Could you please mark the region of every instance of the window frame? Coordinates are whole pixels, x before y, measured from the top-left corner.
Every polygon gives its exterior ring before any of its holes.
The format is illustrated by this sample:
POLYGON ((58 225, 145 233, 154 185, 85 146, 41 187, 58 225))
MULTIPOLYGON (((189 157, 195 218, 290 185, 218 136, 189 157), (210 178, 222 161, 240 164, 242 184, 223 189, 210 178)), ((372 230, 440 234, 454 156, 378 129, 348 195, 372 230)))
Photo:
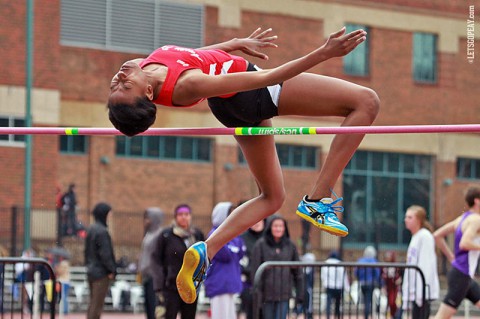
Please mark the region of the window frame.
POLYGON ((115 136, 115 156, 125 158, 131 158, 157 160, 164 161, 176 161, 202 163, 211 163, 213 159, 213 149, 214 141, 212 138, 208 138, 181 136, 137 136, 133 137, 119 136, 115 136), (205 153, 202 147, 208 146, 208 153, 205 153), (157 143, 152 143, 153 140, 157 140, 157 143), (154 148, 153 153, 150 149, 150 147, 154 148), (132 152, 132 147, 135 147, 134 152, 132 152), (189 153, 192 156, 184 156, 189 153), (123 152, 120 148, 119 147, 123 148, 123 152))
POLYGON ((357 151, 343 172, 343 204, 347 212, 344 219, 347 226, 357 225, 357 227, 361 227, 359 219, 368 225, 360 235, 359 231, 345 239, 344 247, 356 247, 360 244, 366 244, 379 243, 383 248, 407 247, 410 235, 403 225, 404 213, 407 207, 413 204, 424 205, 431 218, 435 190, 434 177, 435 159, 432 155, 387 152, 365 151, 357 151), (383 233, 379 233, 375 226, 379 225, 377 221, 381 218, 385 219, 379 221, 381 225, 395 225, 396 233, 391 236, 382 237, 383 233), (391 188, 385 188, 387 184, 397 191, 389 195, 391 204, 380 202, 388 200, 383 198, 379 201, 376 196, 380 196, 376 190, 383 189, 385 193, 391 188), (424 186, 428 188, 428 196, 424 196, 422 192, 416 192, 412 185, 420 187, 424 186), (355 215, 349 215, 348 210, 355 210, 355 215), (360 197, 356 197, 360 194, 364 194, 360 197))
POLYGON ((58 140, 59 142, 59 147, 58 147, 60 154, 65 155, 84 155, 88 154, 89 150, 89 145, 90 143, 89 136, 81 135, 60 135, 58 140), (82 150, 76 150, 75 146, 77 142, 76 142, 78 139, 78 142, 82 141, 82 150), (61 140, 66 140, 67 149, 62 149, 63 144, 61 140))
MULTIPOLYGON (((319 166, 319 148, 315 146, 281 143, 275 143, 276 150, 282 167, 288 169, 311 170, 317 170, 319 166), (298 151, 300 151, 301 162, 300 166, 294 163, 298 161, 298 151), (313 161, 313 166, 308 164, 313 161), (282 155, 286 153, 286 160, 284 155, 282 155), (309 152, 314 154, 308 154, 309 152)), ((238 147, 238 163, 243 164, 247 164, 240 147, 238 147)))
POLYGON ((412 38, 412 74, 414 82, 420 84, 436 84, 438 81, 438 35, 433 33, 421 32, 414 32, 412 38))
MULTIPOLYGON (((366 77, 370 76, 370 38, 367 34, 366 40, 345 56, 342 58, 343 64, 343 70, 344 74, 351 76, 362 77, 366 77)), ((350 23, 346 23, 346 33, 359 29, 362 29, 369 33, 370 29, 369 26, 350 23)))
MULTIPOLYGON (((7 138, 5 139, 0 139, 0 146, 13 146, 24 147, 25 145, 25 135, 11 134, 5 134, 0 136, 7 136, 7 138)), ((25 118, 20 116, 6 115, 0 115, 0 120, 6 120, 8 125, 8 126, 5 127, 25 127, 25 118), (21 123, 16 123, 19 122, 21 123)))
POLYGON ((476 181, 480 180, 480 159, 475 158, 459 157, 458 156, 456 163, 456 176, 458 179, 472 181, 476 181), (466 168, 467 164, 468 166, 469 176, 466 176, 466 174, 460 174, 460 170, 466 170, 466 168))

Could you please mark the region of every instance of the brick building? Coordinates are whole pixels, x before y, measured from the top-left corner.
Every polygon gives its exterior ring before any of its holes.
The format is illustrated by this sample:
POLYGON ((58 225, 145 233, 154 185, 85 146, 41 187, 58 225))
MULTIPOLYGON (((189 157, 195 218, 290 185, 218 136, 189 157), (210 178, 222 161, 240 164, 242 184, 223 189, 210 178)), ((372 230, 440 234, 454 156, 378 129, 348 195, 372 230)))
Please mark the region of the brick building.
MULTIPOLYGON (((480 118, 478 57, 471 64, 467 58, 467 43, 473 43, 478 53, 480 32, 468 34, 469 18, 478 13, 479 8, 468 5, 463 1, 363 0, 205 1, 111 1, 36 0, 34 4, 34 43, 32 113, 34 126, 91 127, 111 127, 107 117, 105 105, 110 78, 125 60, 145 56, 153 47, 179 39, 179 45, 205 45, 247 35, 259 26, 272 27, 279 36, 277 49, 268 51, 269 61, 250 60, 263 68, 269 68, 298 57, 324 43, 329 34, 343 26, 367 28, 369 34, 367 43, 346 58, 332 59, 313 68, 312 72, 340 78, 373 88, 381 98, 381 111, 374 125, 447 124, 479 123, 480 118)), ((110 136, 66 137, 33 135, 32 184, 33 227, 37 227, 36 210, 54 211, 55 187, 75 182, 81 210, 88 211, 100 200, 111 202, 115 211, 130 212, 140 217, 145 207, 158 205, 169 213, 180 201, 191 204, 197 216, 208 218, 216 202, 226 200, 237 202, 255 195, 257 190, 232 136, 213 136, 188 138, 128 139, 110 136)), ((480 139, 477 134, 408 134, 368 135, 337 186, 337 191, 345 197, 346 219, 353 231, 344 244, 373 242, 400 247, 409 241, 403 227, 403 212, 410 204, 419 203, 427 207, 433 224, 439 225, 452 218, 462 210, 464 188, 470 184, 479 184, 480 174, 480 139)), ((4 61, 0 78, 0 120, 3 126, 21 125, 25 115, 25 89, 26 11, 25 2, 0 0, 1 25, 0 32, 0 58, 4 61)), ((278 136, 288 197, 281 211, 288 219, 296 220, 293 213, 299 200, 313 185, 313 179, 328 151, 332 135, 316 136, 278 136)), ((0 207, 23 206, 24 192, 24 144, 22 136, 1 136, 0 145, 0 207)), ((221 127, 204 103, 188 109, 159 108, 155 127, 221 127)), ((335 118, 292 118, 275 118, 274 126, 337 126, 340 122, 335 118)), ((133 242, 141 239, 141 224, 127 220, 115 221, 114 240, 133 234, 133 242)), ((338 243, 330 238, 319 244, 325 236, 315 233, 314 240, 316 247, 328 248, 338 243)), ((79 218, 88 224, 88 216, 84 214, 79 218)))

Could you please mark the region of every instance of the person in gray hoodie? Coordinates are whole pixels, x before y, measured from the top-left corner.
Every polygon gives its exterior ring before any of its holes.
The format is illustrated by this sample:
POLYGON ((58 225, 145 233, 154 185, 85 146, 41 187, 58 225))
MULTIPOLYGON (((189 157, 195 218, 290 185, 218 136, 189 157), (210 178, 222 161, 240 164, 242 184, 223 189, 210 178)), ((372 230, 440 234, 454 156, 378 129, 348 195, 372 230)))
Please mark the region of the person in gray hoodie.
POLYGON ((141 251, 138 268, 141 276, 141 281, 144 291, 144 303, 146 318, 149 319, 155 319, 155 311, 158 305, 158 311, 161 312, 161 306, 158 301, 153 287, 153 272, 159 270, 154 268, 154 264, 152 262, 152 255, 154 251, 156 242, 162 230, 162 226, 164 219, 164 213, 159 207, 150 207, 145 210, 144 215, 144 226, 145 234, 142 242, 141 251))
POLYGON ((107 217, 112 207, 106 203, 98 203, 93 210, 93 215, 96 222, 88 228, 85 246, 84 255, 90 294, 90 301, 87 314, 87 319, 99 319, 104 305, 104 300, 109 288, 111 281, 115 280, 116 270, 116 266, 114 253, 111 238, 107 226, 107 217))

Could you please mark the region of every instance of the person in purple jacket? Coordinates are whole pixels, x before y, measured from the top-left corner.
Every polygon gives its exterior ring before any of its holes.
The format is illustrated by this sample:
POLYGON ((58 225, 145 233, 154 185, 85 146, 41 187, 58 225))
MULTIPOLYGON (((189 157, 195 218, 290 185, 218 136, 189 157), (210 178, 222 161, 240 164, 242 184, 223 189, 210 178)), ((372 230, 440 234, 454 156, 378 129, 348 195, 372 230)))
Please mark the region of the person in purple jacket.
MULTIPOLYGON (((212 319, 236 319, 235 294, 239 294, 242 290, 241 269, 240 261, 246 252, 246 247, 242 238, 239 235, 230 241, 220 249, 211 262, 211 266, 208 270, 205 285, 206 296, 210 298, 211 314, 212 319)), ((223 222, 234 208, 231 202, 220 202, 214 208, 212 212, 212 221, 213 227, 208 236, 210 236, 223 222)))

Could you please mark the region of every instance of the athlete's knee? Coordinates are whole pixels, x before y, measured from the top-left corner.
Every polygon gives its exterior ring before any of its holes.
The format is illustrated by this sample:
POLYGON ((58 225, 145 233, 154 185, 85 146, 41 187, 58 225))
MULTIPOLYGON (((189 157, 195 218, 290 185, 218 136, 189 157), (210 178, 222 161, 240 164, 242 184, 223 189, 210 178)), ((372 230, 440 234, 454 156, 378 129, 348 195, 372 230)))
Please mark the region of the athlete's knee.
POLYGON ((359 105, 359 109, 366 115, 371 122, 373 122, 377 116, 380 108, 380 100, 376 92, 369 88, 362 88, 360 95, 359 105))
POLYGON ((282 207, 284 202, 286 198, 286 193, 285 189, 282 188, 281 190, 277 190, 275 193, 270 195, 264 196, 265 199, 268 203, 268 208, 269 212, 267 213, 271 214, 276 213, 282 207))

